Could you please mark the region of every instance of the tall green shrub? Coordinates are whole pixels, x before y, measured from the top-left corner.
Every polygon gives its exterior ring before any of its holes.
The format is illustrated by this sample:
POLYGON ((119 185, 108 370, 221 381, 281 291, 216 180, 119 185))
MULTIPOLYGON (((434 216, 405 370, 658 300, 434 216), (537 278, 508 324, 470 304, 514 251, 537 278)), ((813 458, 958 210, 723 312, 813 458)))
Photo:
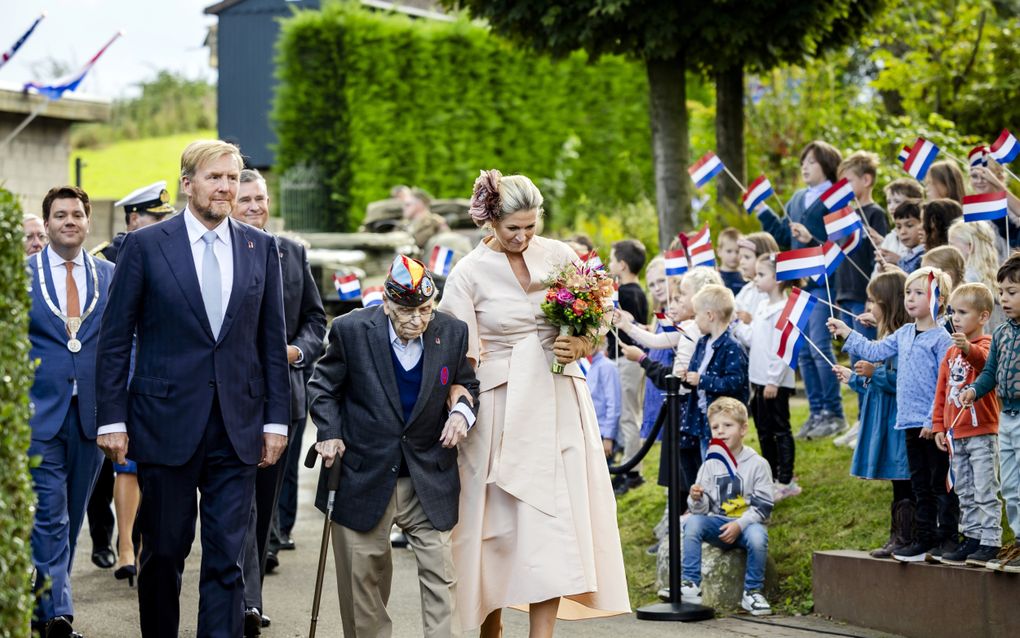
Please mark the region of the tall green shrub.
POLYGON ((319 11, 301 11, 284 21, 278 45, 278 86, 273 117, 278 136, 277 159, 280 171, 301 163, 316 163, 326 171, 326 185, 332 194, 331 216, 339 229, 354 229, 362 219, 366 203, 387 196, 390 187, 400 182, 422 186, 438 197, 468 196, 478 170, 495 167, 506 173, 524 173, 535 179, 547 198, 546 210, 553 226, 570 225, 577 202, 612 207, 653 193, 646 78, 642 67, 610 55, 591 65, 582 53, 559 61, 518 50, 480 26, 463 20, 447 23, 369 12, 347 3, 331 3, 319 11))
POLYGON ((27 315, 30 303, 22 239, 22 212, 16 196, 0 186, 0 315, 4 328, 0 333, 0 513, 0 638, 28 637, 32 610, 30 549, 29 540, 33 519, 35 499, 29 474, 27 452, 30 441, 28 392, 33 380, 33 370, 29 355, 30 351, 27 315))

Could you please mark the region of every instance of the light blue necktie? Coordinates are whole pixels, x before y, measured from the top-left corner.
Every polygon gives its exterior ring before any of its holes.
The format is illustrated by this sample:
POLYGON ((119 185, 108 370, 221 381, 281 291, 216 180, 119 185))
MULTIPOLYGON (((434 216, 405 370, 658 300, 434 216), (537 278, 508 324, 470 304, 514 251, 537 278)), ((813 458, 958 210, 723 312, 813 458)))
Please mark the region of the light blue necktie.
POLYGON ((222 286, 220 268, 213 246, 217 236, 216 231, 208 231, 201 237, 205 243, 202 271, 202 283, 201 287, 203 300, 214 338, 218 338, 223 316, 222 309, 222 286))

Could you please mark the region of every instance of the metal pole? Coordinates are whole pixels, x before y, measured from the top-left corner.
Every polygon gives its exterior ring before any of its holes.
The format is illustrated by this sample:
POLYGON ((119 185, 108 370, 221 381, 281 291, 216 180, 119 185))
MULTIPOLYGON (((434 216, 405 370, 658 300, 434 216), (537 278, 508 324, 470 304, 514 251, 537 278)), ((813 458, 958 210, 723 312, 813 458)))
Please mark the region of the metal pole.
POLYGON ((75 159, 75 184, 78 188, 82 188, 82 169, 86 164, 79 155, 75 159))

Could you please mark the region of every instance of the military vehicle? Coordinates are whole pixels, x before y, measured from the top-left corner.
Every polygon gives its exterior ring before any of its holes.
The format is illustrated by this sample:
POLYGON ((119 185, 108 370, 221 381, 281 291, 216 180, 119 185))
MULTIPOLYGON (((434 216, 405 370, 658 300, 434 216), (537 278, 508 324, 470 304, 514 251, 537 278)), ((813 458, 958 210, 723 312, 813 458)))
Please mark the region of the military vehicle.
MULTIPOLYGON (((338 316, 362 305, 361 297, 341 301, 334 278, 356 275, 362 290, 382 285, 394 256, 400 254, 414 256, 429 265, 430 256, 437 245, 449 248, 454 254, 454 263, 470 251, 485 234, 475 226, 468 213, 469 203, 464 199, 435 200, 431 210, 445 219, 451 230, 435 235, 422 250, 418 248, 410 234, 402 230, 402 207, 397 199, 388 199, 370 203, 367 207, 364 221, 358 232, 348 233, 314 232, 290 233, 285 231, 281 233, 303 243, 307 248, 313 276, 318 283, 326 311, 331 316, 338 316)), ((440 273, 436 278, 440 288, 445 279, 440 273)))

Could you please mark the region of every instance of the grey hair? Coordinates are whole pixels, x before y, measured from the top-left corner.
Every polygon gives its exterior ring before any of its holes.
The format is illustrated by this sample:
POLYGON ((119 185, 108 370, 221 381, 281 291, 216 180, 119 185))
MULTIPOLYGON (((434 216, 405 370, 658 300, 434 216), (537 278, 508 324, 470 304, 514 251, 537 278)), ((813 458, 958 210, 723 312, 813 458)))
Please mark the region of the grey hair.
POLYGON ((500 208, 498 216, 500 220, 507 216, 520 211, 537 210, 541 217, 544 199, 541 193, 529 177, 522 175, 508 175, 501 178, 499 182, 500 208))
POLYGON ((265 179, 257 169, 251 168, 247 168, 240 171, 239 183, 248 183, 258 181, 265 183, 265 179))

